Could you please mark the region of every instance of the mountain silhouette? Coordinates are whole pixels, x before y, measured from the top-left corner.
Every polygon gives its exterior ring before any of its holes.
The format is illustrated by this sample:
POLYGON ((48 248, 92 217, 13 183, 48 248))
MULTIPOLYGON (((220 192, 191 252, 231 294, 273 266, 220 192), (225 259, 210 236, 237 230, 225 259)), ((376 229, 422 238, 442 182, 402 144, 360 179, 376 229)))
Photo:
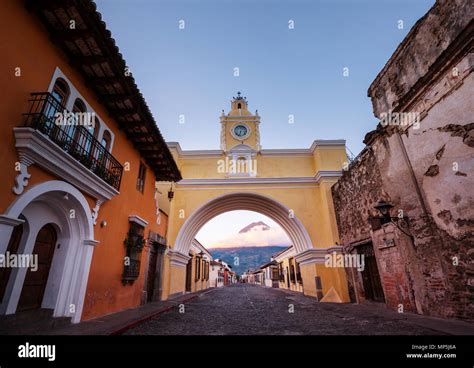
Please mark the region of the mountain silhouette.
POLYGON ((231 266, 233 271, 237 272, 238 275, 242 275, 242 273, 248 270, 256 270, 262 265, 270 261, 272 256, 273 255, 281 251, 288 246, 252 246, 225 248, 214 248, 208 249, 214 259, 218 259, 222 260, 231 266))
POLYGON ((248 231, 257 230, 264 230, 262 231, 270 230, 270 227, 262 221, 257 221, 259 222, 253 222, 245 227, 239 231, 240 234, 250 232, 248 231))

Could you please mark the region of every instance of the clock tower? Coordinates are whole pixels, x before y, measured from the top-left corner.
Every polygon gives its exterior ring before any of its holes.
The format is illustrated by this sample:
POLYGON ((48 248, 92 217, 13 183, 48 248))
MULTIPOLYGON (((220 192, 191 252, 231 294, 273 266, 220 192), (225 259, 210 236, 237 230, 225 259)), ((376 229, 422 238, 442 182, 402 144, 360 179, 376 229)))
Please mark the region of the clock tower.
POLYGON ((222 109, 222 114, 220 118, 221 126, 221 149, 228 154, 239 152, 254 155, 260 151, 260 133, 259 131, 260 117, 257 110, 253 115, 248 109, 248 102, 246 97, 242 97, 239 91, 236 96, 231 101, 231 109, 227 115, 222 109))

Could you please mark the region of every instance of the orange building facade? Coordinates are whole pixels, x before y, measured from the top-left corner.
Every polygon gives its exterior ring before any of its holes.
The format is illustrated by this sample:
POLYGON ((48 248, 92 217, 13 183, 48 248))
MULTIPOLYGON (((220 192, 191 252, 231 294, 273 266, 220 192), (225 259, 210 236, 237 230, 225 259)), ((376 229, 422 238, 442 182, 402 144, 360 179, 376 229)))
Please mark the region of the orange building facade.
POLYGON ((10 314, 46 308, 55 317, 68 317, 74 323, 137 306, 145 302, 160 299, 160 274, 166 246, 167 216, 158 209, 155 180, 174 181, 180 180, 180 174, 147 107, 105 25, 91 1, 30 1, 4 0, 0 14, 0 30, 2 49, 0 82, 1 88, 0 119, 1 123, 0 168, 0 253, 13 259, 23 254, 37 256, 37 271, 23 267, 4 267, 0 272, 0 314, 10 314))

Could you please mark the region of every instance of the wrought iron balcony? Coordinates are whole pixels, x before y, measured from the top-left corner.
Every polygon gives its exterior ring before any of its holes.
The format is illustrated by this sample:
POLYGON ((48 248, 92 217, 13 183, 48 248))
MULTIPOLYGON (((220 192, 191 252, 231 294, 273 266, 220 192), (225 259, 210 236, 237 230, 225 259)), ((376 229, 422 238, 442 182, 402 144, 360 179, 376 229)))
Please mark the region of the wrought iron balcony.
POLYGON ((91 133, 78 121, 76 115, 66 110, 54 96, 47 92, 31 93, 32 98, 29 100, 31 104, 29 112, 23 115, 25 116, 24 126, 37 130, 47 137, 64 151, 108 184, 118 191, 120 186, 123 171, 123 167, 91 133), (66 123, 58 123, 58 114, 70 116, 72 120, 66 123))

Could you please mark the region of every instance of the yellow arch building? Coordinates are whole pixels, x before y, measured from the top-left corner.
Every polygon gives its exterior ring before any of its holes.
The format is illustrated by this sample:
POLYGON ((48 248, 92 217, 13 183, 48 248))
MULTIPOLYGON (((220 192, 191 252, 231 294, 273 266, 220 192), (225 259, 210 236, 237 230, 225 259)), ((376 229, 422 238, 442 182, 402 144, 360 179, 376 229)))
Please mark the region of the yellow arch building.
MULTIPOLYGON (((184 151, 177 142, 167 143, 184 178, 174 186, 174 197, 169 204, 168 213, 169 217, 167 238, 170 248, 165 266, 163 285, 163 296, 172 296, 185 293, 186 275, 186 266, 190 259, 190 248, 195 235, 204 224, 217 215, 234 210, 249 210, 261 213, 273 219, 286 231, 293 245, 288 254, 299 270, 304 293, 324 301, 349 302, 345 272, 343 268, 326 268, 324 262, 326 254, 341 251, 335 219, 330 189, 340 176, 347 159, 344 140, 316 140, 309 149, 262 149, 260 143, 260 117, 257 110, 253 115, 248 109, 247 99, 239 94, 231 100, 231 110, 226 115, 223 110, 220 120, 221 128, 221 150, 204 150, 184 151)), ((158 191, 167 193, 170 183, 158 183, 158 191)))

